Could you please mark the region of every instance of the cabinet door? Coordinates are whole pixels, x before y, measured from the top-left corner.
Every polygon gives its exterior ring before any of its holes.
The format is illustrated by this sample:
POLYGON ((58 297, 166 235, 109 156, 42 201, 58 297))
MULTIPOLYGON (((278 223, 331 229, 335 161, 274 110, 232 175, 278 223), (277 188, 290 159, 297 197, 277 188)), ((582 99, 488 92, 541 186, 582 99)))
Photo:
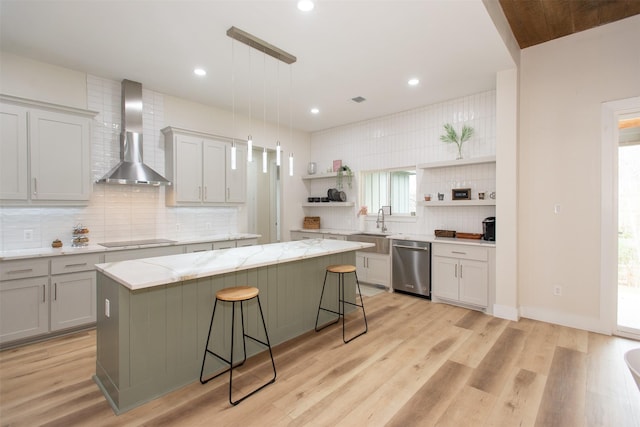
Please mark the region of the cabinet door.
POLYGON ((225 202, 226 191, 225 182, 225 148, 226 144, 221 142, 209 140, 204 140, 203 143, 203 199, 204 202, 215 203, 225 202))
POLYGON ((96 321, 96 275, 95 271, 87 271, 85 272, 57 275, 51 276, 51 330, 53 331, 92 323, 96 321))
POLYGON ((6 342, 41 334, 47 333, 49 329, 49 316, 47 296, 48 277, 32 278, 0 282, 0 342, 6 342))
POLYGON ((436 256, 432 256, 432 291, 434 296, 455 300, 459 300, 458 277, 458 260, 454 258, 449 258, 436 256))
POLYGON ((486 307, 488 298, 488 268, 486 262, 470 260, 460 260, 459 269, 459 300, 463 302, 480 306, 486 307))
POLYGON ((236 168, 234 171, 231 167, 231 147, 227 145, 226 179, 227 192, 226 197, 226 202, 241 203, 246 202, 246 184, 247 180, 246 149, 243 147, 236 147, 236 168))
POLYGON ((31 199, 36 200, 63 200, 72 201, 88 200, 92 189, 91 176, 90 131, 90 119, 73 115, 35 110, 29 110, 29 132, 31 176, 31 199))
POLYGON ((358 276, 359 281, 366 282, 368 281, 368 271, 366 263, 367 263, 367 258, 364 254, 360 252, 356 252, 356 272, 358 276))
POLYGON ((28 198, 28 186, 27 155, 28 151, 27 140, 27 110, 21 107, 5 104, 0 104, 0 199, 8 199, 26 201, 28 198))
POLYGON ((390 283, 390 260, 388 256, 380 255, 372 255, 370 254, 366 256, 366 264, 367 276, 366 281, 370 283, 383 285, 389 287, 390 283))
POLYGON ((173 182, 176 202, 201 202, 203 190, 202 187, 202 166, 203 162, 202 155, 202 139, 185 135, 179 135, 176 137, 175 156, 175 178, 173 182))

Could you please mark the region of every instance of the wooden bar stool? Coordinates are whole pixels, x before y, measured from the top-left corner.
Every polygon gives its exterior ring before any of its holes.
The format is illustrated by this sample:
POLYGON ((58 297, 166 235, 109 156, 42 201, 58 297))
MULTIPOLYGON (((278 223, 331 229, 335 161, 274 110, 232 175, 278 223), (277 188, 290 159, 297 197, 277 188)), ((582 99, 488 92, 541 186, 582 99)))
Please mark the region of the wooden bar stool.
POLYGON ((243 286, 226 288, 217 292, 210 324, 200 376, 200 382, 204 384, 213 379, 229 371, 229 401, 232 405, 236 405, 242 401, 270 384, 274 383, 276 378, 276 370, 275 365, 262 310, 259 297, 259 289, 255 287, 243 286), (232 391, 233 369, 245 363, 247 357, 246 350, 246 337, 267 347, 270 355, 273 369, 273 378, 266 383, 237 400, 232 400, 232 391), (214 318, 218 301, 232 302, 231 337, 231 347, 229 360, 209 349, 209 345, 214 318), (258 306, 266 338, 265 342, 249 335, 245 331, 243 311, 243 303, 254 298, 257 299, 258 306), (243 360, 234 366, 233 357, 235 334, 234 327, 235 323, 235 311, 236 303, 240 304, 240 315, 242 327, 243 347, 243 360), (229 365, 229 368, 205 380, 203 377, 207 354, 214 356, 229 365))
POLYGON ((325 276, 318 309, 315 327, 315 331, 317 332, 325 328, 338 322, 342 316, 342 332, 344 344, 364 334, 368 331, 368 326, 361 292, 355 266, 351 265, 331 265, 326 267, 325 276), (347 340, 345 337, 345 303, 362 309, 365 327, 363 331, 347 340), (338 274, 338 311, 323 307, 322 305, 328 273, 333 273, 338 274), (357 289, 357 297, 359 297, 359 302, 354 302, 346 301, 344 295, 344 275, 348 273, 354 273, 357 289), (326 311, 338 315, 335 321, 318 328, 318 324, 320 311, 326 311))

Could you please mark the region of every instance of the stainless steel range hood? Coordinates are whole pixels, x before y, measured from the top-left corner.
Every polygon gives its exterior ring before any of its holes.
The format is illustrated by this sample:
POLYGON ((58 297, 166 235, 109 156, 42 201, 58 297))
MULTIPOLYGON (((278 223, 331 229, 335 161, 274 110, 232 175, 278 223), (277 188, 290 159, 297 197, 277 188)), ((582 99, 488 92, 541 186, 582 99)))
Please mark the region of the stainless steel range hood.
POLYGON ((124 79, 122 83, 122 129, 120 137, 120 162, 103 177, 97 181, 98 183, 119 184, 171 185, 171 182, 143 163, 143 129, 142 120, 143 114, 142 87, 140 83, 124 79))

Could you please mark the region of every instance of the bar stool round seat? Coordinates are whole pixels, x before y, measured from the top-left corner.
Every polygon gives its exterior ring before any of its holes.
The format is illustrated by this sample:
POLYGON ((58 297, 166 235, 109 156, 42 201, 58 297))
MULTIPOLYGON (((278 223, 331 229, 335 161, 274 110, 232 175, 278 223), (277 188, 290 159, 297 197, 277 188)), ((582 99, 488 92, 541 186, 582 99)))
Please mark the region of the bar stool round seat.
MULTIPOLYGON (((276 370, 271 347, 261 306, 258 288, 249 286, 238 286, 234 287, 226 288, 217 291, 210 323, 209 331, 207 336, 200 377, 200 382, 204 384, 217 377, 229 371, 229 402, 234 406, 265 387, 275 382, 276 376, 276 370), (238 399, 234 400, 232 394, 233 370, 245 363, 247 359, 246 342, 246 338, 264 346, 268 349, 273 370, 273 376, 269 381, 238 399), (229 359, 210 349, 210 343, 215 315, 218 301, 222 303, 231 303, 231 345, 229 353, 229 359), (243 305, 254 298, 256 299, 266 341, 250 335, 246 333, 244 322, 244 312, 243 305), (242 329, 242 338, 243 358, 241 362, 234 364, 233 357, 234 353, 235 329, 236 317, 235 313, 236 309, 236 304, 240 304, 240 317, 242 329), (207 360, 207 355, 213 356, 230 366, 228 368, 206 379, 204 377, 205 364, 207 360)), ((223 331, 217 335, 224 336, 223 331)))
POLYGON ((219 290, 216 294, 216 299, 222 301, 243 301, 251 299, 259 295, 259 289, 255 287, 243 286, 236 286, 238 287, 226 288, 219 290))
POLYGON ((342 330, 343 342, 347 343, 364 334, 368 331, 368 327, 364 305, 359 283, 357 276, 357 269, 354 265, 346 264, 340 264, 336 265, 330 265, 326 267, 324 280, 316 319, 315 330, 317 332, 325 328, 338 322, 342 316, 342 330), (364 322, 364 330, 349 339, 345 338, 345 304, 361 308, 364 322), (329 273, 337 274, 338 280, 338 308, 334 309, 323 306, 323 299, 325 292, 327 277, 329 273), (357 292, 353 301, 348 301, 345 299, 344 276, 352 272, 354 275, 357 292), (335 314, 338 317, 333 321, 318 328, 318 324, 321 310, 323 311, 335 314))
POLYGON ((325 268, 328 272, 341 274, 342 273, 349 273, 356 272, 356 267, 352 265, 330 265, 325 268))

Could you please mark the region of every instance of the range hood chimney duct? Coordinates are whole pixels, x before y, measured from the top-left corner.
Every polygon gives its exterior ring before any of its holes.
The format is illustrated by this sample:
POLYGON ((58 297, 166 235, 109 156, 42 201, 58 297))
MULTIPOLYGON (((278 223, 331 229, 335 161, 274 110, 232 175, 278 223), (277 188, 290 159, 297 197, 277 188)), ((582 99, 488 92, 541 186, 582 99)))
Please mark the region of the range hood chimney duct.
POLYGON ((122 126, 120 138, 120 162, 103 177, 97 183, 120 184, 171 185, 169 181, 143 163, 143 129, 142 120, 143 114, 142 87, 140 83, 124 79, 122 83, 122 126))

